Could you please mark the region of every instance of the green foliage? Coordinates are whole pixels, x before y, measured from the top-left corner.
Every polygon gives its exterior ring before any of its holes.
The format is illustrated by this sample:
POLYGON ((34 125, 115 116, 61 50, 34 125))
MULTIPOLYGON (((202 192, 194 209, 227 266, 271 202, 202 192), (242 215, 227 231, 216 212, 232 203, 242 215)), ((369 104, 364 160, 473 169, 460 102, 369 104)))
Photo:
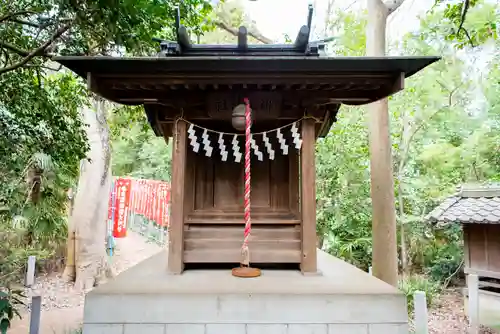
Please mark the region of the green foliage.
MULTIPOLYGON (((0 40, 10 44, 1 50, 5 53, 4 66, 10 66, 18 63, 30 52, 56 36, 56 42, 40 51, 36 55, 48 55, 55 45, 61 54, 108 54, 114 51, 124 51, 136 54, 152 54, 157 48, 151 38, 155 37, 172 38, 176 6, 180 6, 182 19, 180 23, 193 28, 194 33, 201 33, 212 26, 204 18, 213 10, 209 1, 201 0, 180 1, 176 0, 159 2, 146 0, 131 0, 117 1, 111 0, 99 1, 95 0, 59 1, 51 0, 42 2, 38 1, 22 0, 13 2, 3 2, 0 6, 0 40)), ((45 63, 45 58, 37 57, 28 61, 37 65, 45 63)))
MULTIPOLYGON (((59 261, 67 235, 67 190, 75 185, 80 160, 85 158, 89 147, 85 133, 85 128, 79 110, 87 105, 90 97, 82 81, 66 71, 61 71, 49 58, 54 54, 106 55, 120 53, 135 55, 152 55, 159 49, 152 37, 172 38, 176 5, 181 7, 182 23, 198 35, 214 26, 206 17, 212 10, 210 2, 205 0, 171 1, 128 0, 122 1, 104 0, 68 1, 51 0, 43 1, 21 0, 0 3, 0 115, 0 150, 3 154, 0 162, 0 288, 9 293, 9 305, 16 306, 9 287, 21 279, 28 255, 36 255, 39 264, 59 261)), ((168 178, 168 148, 163 144, 162 166, 148 164, 152 151, 144 151, 135 157, 140 164, 132 166, 146 176, 168 178), (162 175, 151 170, 161 166, 162 175)), ((0 308, 0 316, 6 309, 8 317, 3 319, 1 325, 7 324, 11 317, 7 308, 0 308)), ((123 114, 131 118, 122 120, 122 125, 134 120, 134 111, 123 114)), ((153 137, 149 132, 145 141, 153 137)), ((2 297, 1 302, 3 307, 6 299, 2 297)))
POLYGON ((463 246, 461 226, 457 224, 455 224, 436 231, 434 235, 435 241, 426 249, 425 256, 424 265, 426 273, 435 281, 447 285, 463 264, 463 246))
POLYGON ((17 311, 19 307, 24 305, 24 302, 20 299, 25 297, 22 291, 18 290, 9 290, 7 291, 0 291, 0 333, 5 334, 7 333, 8 328, 10 328, 11 320, 16 316, 21 317, 18 311, 17 311))
MULTIPOLYGON (((457 42, 443 39, 452 24, 444 19, 445 11, 436 9, 421 21, 420 30, 406 36, 399 44, 399 52, 412 55, 442 55, 444 59, 406 81, 405 90, 390 98, 391 130, 396 192, 403 204, 403 212, 398 212, 399 228, 404 223, 409 272, 420 276, 411 276, 400 285, 409 298, 409 306, 412 307, 413 291, 426 290, 429 303, 438 291, 437 286, 446 286, 460 276, 463 259, 463 243, 460 225, 440 227, 431 226, 424 219, 425 215, 447 196, 451 195, 459 185, 469 182, 485 182, 498 180, 500 172, 499 154, 500 150, 500 88, 499 45, 495 46, 496 54, 488 66, 483 92, 487 102, 483 105, 478 104, 478 81, 469 73, 476 70, 459 57, 454 47, 457 42)), ((316 148, 317 172, 318 235, 326 251, 366 270, 371 262, 371 221, 370 176, 366 109, 361 107, 342 107, 336 123, 327 137, 319 141, 316 148)), ((342 56, 364 55, 365 42, 363 31, 366 27, 366 14, 342 13, 332 29, 339 43, 333 46, 333 51, 342 56)), ((498 12, 499 6, 476 5, 469 14, 466 27, 472 31, 479 31, 481 13, 498 12)))
POLYGON ((139 178, 163 180, 170 181, 171 165, 171 145, 167 145, 162 137, 156 137, 150 127, 147 121, 142 107, 138 108, 120 108, 116 109, 108 121, 110 125, 112 136, 112 146, 113 150, 112 169, 113 175, 128 176, 139 178))
POLYGON ((495 5, 491 2, 480 0, 465 0, 452 3, 442 0, 436 0, 433 10, 438 11, 440 20, 436 24, 435 29, 439 29, 440 33, 444 32, 445 39, 454 43, 457 48, 461 49, 470 46, 474 47, 482 44, 491 39, 497 39, 499 34, 497 23, 500 18, 500 13, 495 5))
POLYGON ((434 282, 422 276, 418 276, 414 275, 403 279, 399 281, 399 289, 405 294, 407 302, 407 307, 410 314, 414 311, 414 295, 416 291, 420 291, 425 292, 427 304, 429 308, 440 291, 440 286, 434 282))
POLYGON ((332 30, 329 35, 336 36, 335 42, 333 44, 333 52, 338 55, 345 56, 364 56, 366 51, 366 39, 367 13, 366 11, 354 14, 350 12, 345 12, 338 10, 335 16, 335 21, 329 23, 332 30))
POLYGON ((318 206, 317 227, 320 237, 324 239, 324 246, 328 251, 345 260, 367 270, 371 262, 371 208, 369 174, 369 157, 367 135, 367 129, 365 125, 365 113, 361 112, 355 108, 346 108, 341 110, 338 120, 328 137, 319 141, 317 148, 317 178, 322 181, 317 182, 317 202, 318 206))

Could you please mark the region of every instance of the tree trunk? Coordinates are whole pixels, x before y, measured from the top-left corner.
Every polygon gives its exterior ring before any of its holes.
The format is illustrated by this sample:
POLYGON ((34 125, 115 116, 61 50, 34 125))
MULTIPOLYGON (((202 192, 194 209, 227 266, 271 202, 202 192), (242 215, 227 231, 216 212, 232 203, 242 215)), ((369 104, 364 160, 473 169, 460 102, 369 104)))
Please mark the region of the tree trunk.
POLYGON ((107 260, 106 247, 106 234, 108 197, 111 183, 111 153, 109 139, 109 130, 106 120, 106 110, 104 100, 94 100, 94 110, 87 108, 82 109, 84 121, 88 125, 87 132, 90 148, 87 159, 82 161, 80 167, 80 176, 73 209, 70 225, 74 226, 75 236, 75 257, 76 273, 75 288, 89 290, 112 275, 112 269, 107 260))
MULTIPOLYGON (((391 145, 388 106, 388 99, 383 99, 368 106, 371 177, 371 192, 373 211, 372 223, 373 245, 372 271, 374 276, 396 287, 398 280, 396 222, 394 188, 391 145)), ((367 42, 367 56, 380 57, 385 56, 387 16, 395 9, 390 9, 380 0, 368 0, 368 23, 366 32, 367 42)))

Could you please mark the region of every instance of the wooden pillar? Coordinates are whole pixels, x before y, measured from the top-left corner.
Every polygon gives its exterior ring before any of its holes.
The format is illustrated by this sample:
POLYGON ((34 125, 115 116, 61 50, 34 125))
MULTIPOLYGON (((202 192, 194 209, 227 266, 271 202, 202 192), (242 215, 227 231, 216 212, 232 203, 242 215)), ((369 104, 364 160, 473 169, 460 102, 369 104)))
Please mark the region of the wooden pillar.
MULTIPOLYGON (((372 264, 374 276, 392 285, 397 286, 398 275, 397 260, 396 221, 393 172, 392 165, 392 147, 390 135, 388 104, 388 99, 384 98, 368 105, 369 138, 370 146, 371 184, 372 212, 372 232, 373 243, 372 264)), ((381 0, 368 0, 368 23, 366 32, 367 38, 366 46, 368 56, 379 57, 385 55, 386 33, 386 25, 388 13, 388 8, 381 0)))
POLYGON ((302 138, 301 157, 300 161, 301 165, 301 198, 302 234, 302 248, 301 269, 302 273, 311 273, 317 271, 316 236, 316 214, 315 169, 315 121, 312 119, 305 119, 302 123, 302 138))
POLYGON ((187 137, 186 124, 184 121, 176 121, 174 129, 173 139, 172 162, 171 193, 171 213, 169 229, 168 264, 168 271, 172 274, 181 274, 184 268, 183 257, 183 242, 184 220, 185 216, 184 211, 184 196, 185 186, 186 164, 186 156, 187 150, 186 141, 187 137))

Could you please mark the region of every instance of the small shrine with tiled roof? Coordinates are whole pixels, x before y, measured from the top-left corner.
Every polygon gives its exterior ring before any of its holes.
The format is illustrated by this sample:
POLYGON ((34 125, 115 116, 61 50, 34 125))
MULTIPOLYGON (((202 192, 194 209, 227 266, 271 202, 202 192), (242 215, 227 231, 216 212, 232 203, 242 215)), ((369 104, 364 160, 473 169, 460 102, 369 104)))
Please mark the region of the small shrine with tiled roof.
POLYGON ((465 185, 454 195, 446 199, 426 216, 426 220, 439 226, 457 223, 462 224, 464 245, 464 271, 466 275, 467 287, 464 291, 465 298, 467 302, 470 288, 478 290, 478 308, 480 323, 487 326, 495 326, 500 324, 500 183, 490 185, 465 185), (471 287, 471 281, 477 281, 468 279, 470 275, 478 276, 478 285, 471 287))

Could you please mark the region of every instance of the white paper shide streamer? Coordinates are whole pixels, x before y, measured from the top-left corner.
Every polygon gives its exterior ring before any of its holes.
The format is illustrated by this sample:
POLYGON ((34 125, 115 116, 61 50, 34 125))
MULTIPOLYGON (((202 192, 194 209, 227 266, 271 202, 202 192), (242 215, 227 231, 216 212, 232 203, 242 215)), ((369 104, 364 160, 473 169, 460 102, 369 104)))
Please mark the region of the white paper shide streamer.
POLYGON ((204 131, 202 135, 203 142, 205 153, 206 151, 205 155, 208 157, 211 157, 213 149, 213 147, 211 147, 207 129, 204 129, 204 131))
MULTIPOLYGON (((281 151, 283 155, 288 155, 289 151, 289 146, 285 138, 284 133, 288 136, 290 133, 293 143, 292 147, 298 150, 301 150, 302 141, 298 125, 299 121, 287 126, 266 132, 251 135, 251 149, 259 161, 264 161, 264 153, 268 156, 270 160, 275 160, 276 154, 276 150, 281 151), (257 145, 256 137, 262 136, 262 148, 257 145), (280 148, 273 148, 271 141, 275 141, 275 137, 280 148), (290 132, 285 130, 290 127, 290 132)), ((243 135, 239 134, 233 134, 214 131, 191 124, 188 129, 188 137, 190 141, 190 145, 195 153, 198 153, 202 143, 205 156, 211 157, 214 149, 213 145, 210 139, 209 132, 213 132, 218 135, 217 141, 222 161, 227 161, 230 154, 234 157, 234 161, 239 164, 242 160, 243 154, 240 149, 239 137, 243 135), (231 144, 226 147, 225 136, 232 136, 231 144), (196 134, 196 128, 202 129, 201 142, 196 134)))
POLYGON ((228 153, 228 152, 224 143, 223 133, 221 133, 220 132, 218 141, 219 145, 219 148, 221 156, 222 161, 227 161, 228 153))
POLYGON ((298 132, 297 123, 294 123, 292 126, 291 130, 293 141, 294 145, 295 143, 295 148, 298 150, 300 150, 302 142, 300 135, 298 132))
POLYGON ((200 145, 197 141, 196 133, 194 128, 193 124, 190 124, 188 131, 189 136, 188 137, 190 140, 190 144, 193 148, 193 150, 196 154, 199 151, 200 145))
POLYGON ((280 144, 280 147, 283 152, 284 155, 288 155, 288 144, 287 146, 286 141, 283 136, 279 128, 277 131, 277 137, 280 144))
POLYGON ((238 135, 235 134, 232 141, 232 147, 233 153, 235 160, 237 163, 241 162, 242 154, 239 150, 239 146, 238 135))
POLYGON ((273 149, 268 137, 266 133, 263 133, 263 141, 266 147, 268 155, 270 160, 274 160, 275 156, 275 152, 273 149))
POLYGON ((253 134, 251 137, 251 147, 253 148, 254 152, 254 153, 257 157, 259 161, 263 161, 263 154, 264 153, 260 152, 258 145, 257 147, 253 134))

